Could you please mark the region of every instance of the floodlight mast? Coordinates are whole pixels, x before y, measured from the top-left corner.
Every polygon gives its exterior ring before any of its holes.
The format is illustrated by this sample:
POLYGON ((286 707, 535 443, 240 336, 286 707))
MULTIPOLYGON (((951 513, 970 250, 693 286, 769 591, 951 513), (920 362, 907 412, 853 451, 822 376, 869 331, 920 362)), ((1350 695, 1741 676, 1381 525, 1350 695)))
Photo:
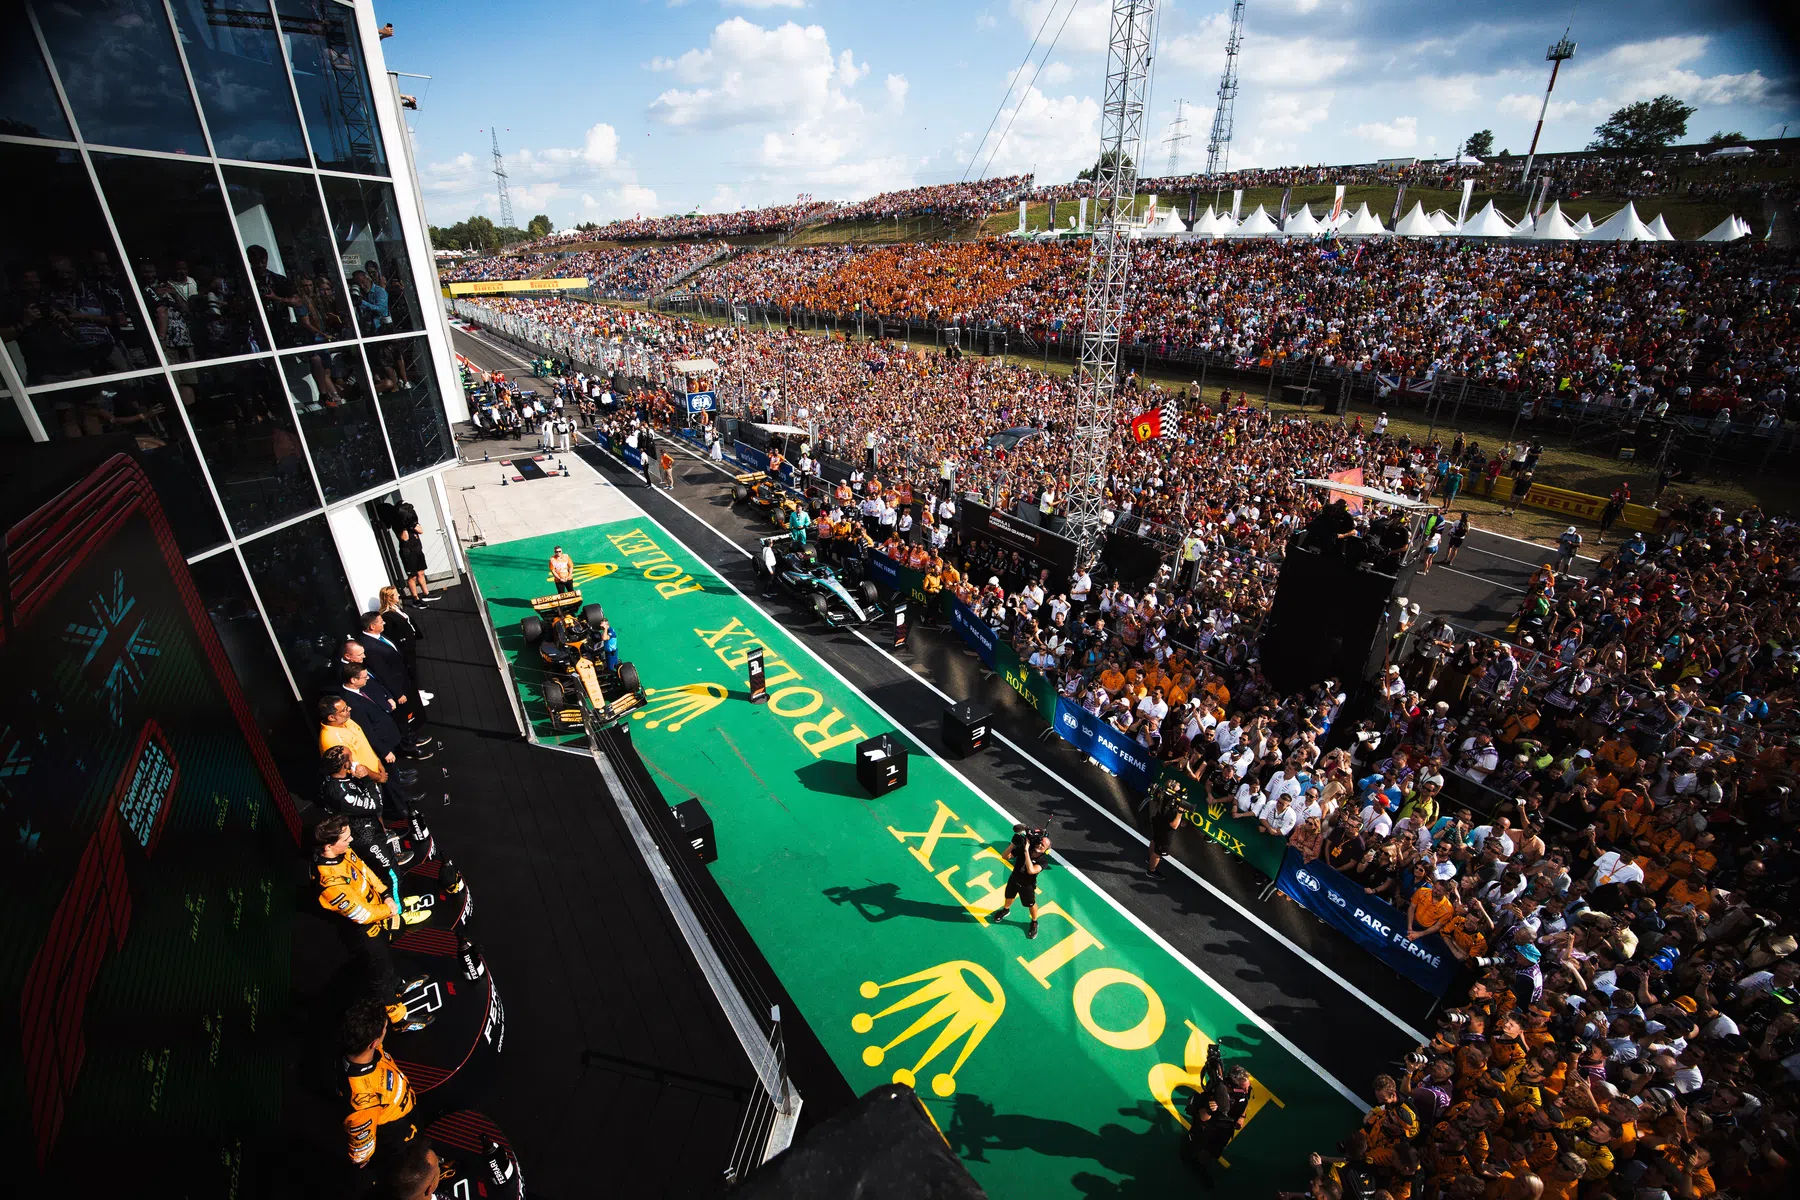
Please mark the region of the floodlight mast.
POLYGON ((1105 528, 1103 517, 1109 454, 1115 426, 1120 331, 1123 323, 1135 216, 1136 184, 1152 58, 1154 0, 1113 0, 1099 154, 1093 179, 1095 218, 1085 290, 1080 364, 1082 396, 1077 407, 1066 510, 1068 535, 1077 543, 1077 563, 1089 567, 1097 558, 1105 528))
POLYGON ((1212 176, 1228 170, 1229 148, 1233 133, 1235 100, 1238 90, 1237 58, 1242 44, 1245 0, 1235 0, 1229 24, 1225 61, 1217 94, 1213 122, 1209 138, 1206 174, 1212 176))
POLYGON ((1552 62, 1552 69, 1529 150, 1521 182, 1529 181, 1548 106, 1562 62, 1572 59, 1578 46, 1567 37, 1569 30, 1565 30, 1565 35, 1548 49, 1546 59, 1552 62))

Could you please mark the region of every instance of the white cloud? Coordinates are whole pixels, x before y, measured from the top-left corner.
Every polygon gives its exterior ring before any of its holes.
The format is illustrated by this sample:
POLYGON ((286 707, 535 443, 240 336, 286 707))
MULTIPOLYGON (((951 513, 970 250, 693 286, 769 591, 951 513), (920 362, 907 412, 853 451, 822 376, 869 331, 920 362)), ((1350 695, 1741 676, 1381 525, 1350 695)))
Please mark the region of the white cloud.
POLYGON ((867 76, 869 69, 866 62, 859 67, 855 62, 853 51, 846 49, 838 56, 836 74, 838 83, 843 87, 851 87, 862 78, 867 76))
POLYGON ((828 110, 842 109, 853 104, 843 93, 868 71, 856 66, 850 50, 834 59, 825 30, 819 25, 801 26, 790 21, 770 30, 736 16, 716 26, 705 49, 690 49, 676 60, 676 77, 694 88, 665 90, 649 104, 650 117, 667 126, 715 130, 761 125, 797 116, 803 121, 816 119, 828 110))
POLYGON ((1055 43, 1068 52, 1104 53, 1107 49, 1110 31, 1110 0, 1074 0, 1073 11, 1064 11, 1064 0, 1009 0, 1010 12, 1024 29, 1028 38, 1037 34, 1041 25, 1044 29, 1042 45, 1049 45, 1061 26, 1061 35, 1055 43), (1053 8, 1058 13, 1045 24, 1046 18, 1053 8))
MULTIPOLYGON (((538 148, 522 147, 506 155, 510 199, 521 220, 536 212, 548 213, 560 223, 625 215, 655 204, 655 192, 638 184, 636 167, 621 157, 619 135, 614 127, 601 121, 586 129, 579 146, 538 148)), ((488 157, 465 152, 446 162, 432 162, 420 171, 430 219, 447 224, 466 217, 471 209, 498 219, 497 189, 488 157)))
POLYGON ((677 66, 675 60, 662 56, 653 57, 645 66, 647 70, 654 71, 671 71, 677 66))
POLYGON ((997 23, 996 18, 987 13, 981 13, 976 16, 975 21, 975 28, 979 31, 983 31, 994 28, 997 23))
POLYGON ((1045 66, 1041 73, 1041 78, 1045 85, 1051 87, 1059 87, 1068 83, 1074 77, 1074 70, 1066 63, 1059 61, 1054 61, 1045 66))
POLYGON ((1453 76, 1423 77, 1415 81, 1421 101, 1428 110, 1444 112, 1459 112, 1475 106, 1481 99, 1481 91, 1477 76, 1464 74, 1453 76))
POLYGON ((1416 148, 1419 142, 1417 117, 1401 116, 1387 122, 1374 122, 1358 124, 1350 132, 1383 150, 1398 152, 1416 148))
POLYGON ((1236 123, 1251 125, 1252 129, 1277 134, 1294 134, 1309 131, 1329 116, 1334 92, 1279 92, 1268 95, 1262 103, 1248 113, 1241 107, 1235 110, 1236 123))
POLYGON ((806 6, 806 0, 721 0, 725 5, 754 9, 787 8, 802 8, 806 6))
POLYGON ((909 90, 909 83, 905 75, 889 74, 885 77, 884 86, 890 107, 897 112, 904 108, 909 90))
MULTIPOLYGON (((1051 99, 1034 86, 1016 99, 1012 107, 1001 111, 994 130, 974 165, 976 172, 1001 175, 1033 171, 1044 180, 1068 180, 1075 171, 1092 164, 1098 152, 1099 104, 1091 98, 1068 95, 1051 99), (1004 141, 995 143, 1002 129, 1007 131, 1004 141)), ((975 134, 965 134, 958 152, 965 162, 975 149, 975 134)))

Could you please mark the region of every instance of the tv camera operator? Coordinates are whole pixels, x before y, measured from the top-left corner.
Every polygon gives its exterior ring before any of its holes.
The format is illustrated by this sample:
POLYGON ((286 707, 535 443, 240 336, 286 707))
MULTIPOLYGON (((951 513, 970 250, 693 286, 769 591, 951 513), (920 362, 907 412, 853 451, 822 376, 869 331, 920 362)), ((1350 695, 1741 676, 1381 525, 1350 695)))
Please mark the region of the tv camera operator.
POLYGON ((1209 1045, 1200 1088, 1194 1089, 1184 1111, 1190 1124, 1181 1147, 1182 1159, 1193 1167, 1208 1187, 1214 1185, 1209 1166, 1220 1157, 1230 1141, 1244 1125, 1251 1096, 1249 1071, 1241 1065, 1225 1068, 1219 1047, 1215 1044, 1209 1045))
POLYGON ((1015 898, 1022 899, 1030 916, 1026 937, 1034 940, 1038 934, 1037 877, 1044 868, 1051 846, 1050 839, 1043 828, 1032 829, 1022 825, 1015 825, 1013 840, 1005 855, 1012 864, 1012 871, 1005 888, 1003 905, 993 913, 990 919, 997 922, 1007 915, 1015 898))

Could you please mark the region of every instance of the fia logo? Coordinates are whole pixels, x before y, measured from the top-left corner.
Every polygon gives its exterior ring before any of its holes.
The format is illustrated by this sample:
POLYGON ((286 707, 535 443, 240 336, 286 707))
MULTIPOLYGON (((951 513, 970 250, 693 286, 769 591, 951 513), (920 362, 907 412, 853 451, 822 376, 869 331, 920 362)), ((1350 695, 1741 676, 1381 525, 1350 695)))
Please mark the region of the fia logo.
POLYGON ((966 1039, 951 1068, 932 1077, 931 1089, 938 1097, 948 1097, 956 1091, 956 1074, 1004 1012, 1006 996, 994 976, 976 963, 957 959, 880 985, 866 980, 859 990, 864 999, 875 999, 883 990, 917 984, 915 989, 876 1014, 856 1013, 851 1020, 852 1029, 861 1035, 873 1031, 875 1022, 898 1012, 928 1004, 932 1006, 886 1044, 866 1046, 861 1057, 869 1067, 880 1067, 890 1049, 940 1023, 936 1036, 910 1068, 896 1068, 891 1080, 915 1088, 917 1075, 961 1037, 966 1039))
POLYGON ((1311 891, 1316 893, 1321 889, 1321 885, 1317 878, 1302 870, 1297 870, 1294 875, 1297 882, 1311 891))
POLYGON ((631 714, 633 721, 644 721, 647 728, 655 729, 666 724, 668 732, 678 732, 684 724, 721 704, 728 694, 727 689, 715 683, 701 682, 667 689, 645 688, 646 705, 631 714))
POLYGON ((1061 718, 1066 726, 1071 729, 1077 728, 1079 724, 1078 720, 1072 712, 1064 711, 1061 718))

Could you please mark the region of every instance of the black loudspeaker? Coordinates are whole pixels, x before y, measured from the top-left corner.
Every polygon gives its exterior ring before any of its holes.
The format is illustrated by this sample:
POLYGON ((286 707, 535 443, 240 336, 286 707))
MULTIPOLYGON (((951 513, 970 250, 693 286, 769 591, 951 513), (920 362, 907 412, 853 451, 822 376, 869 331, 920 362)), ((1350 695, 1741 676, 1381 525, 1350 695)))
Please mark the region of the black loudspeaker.
POLYGON ((713 823, 698 798, 691 799, 672 807, 671 812, 682 835, 703 864, 709 864, 719 859, 713 823))
POLYGON ((904 1084, 884 1084, 803 1133, 788 1149, 755 1169, 731 1192, 744 1200, 838 1200, 849 1195, 865 1200, 982 1200, 986 1196, 948 1145, 914 1092, 904 1084))
POLYGON ((907 751, 891 734, 884 734, 859 743, 856 752, 856 774, 859 784, 873 796, 878 797, 903 787, 907 781, 907 751))
POLYGON ((946 707, 942 720, 942 737, 946 748, 960 757, 965 757, 984 746, 988 740, 991 712, 968 699, 946 707))
POLYGON ((1380 670, 1397 614, 1396 600, 1410 583, 1415 568, 1404 567, 1396 577, 1355 565, 1348 557, 1290 545, 1259 645, 1263 670, 1278 693, 1298 692, 1330 677, 1349 688, 1380 670))

